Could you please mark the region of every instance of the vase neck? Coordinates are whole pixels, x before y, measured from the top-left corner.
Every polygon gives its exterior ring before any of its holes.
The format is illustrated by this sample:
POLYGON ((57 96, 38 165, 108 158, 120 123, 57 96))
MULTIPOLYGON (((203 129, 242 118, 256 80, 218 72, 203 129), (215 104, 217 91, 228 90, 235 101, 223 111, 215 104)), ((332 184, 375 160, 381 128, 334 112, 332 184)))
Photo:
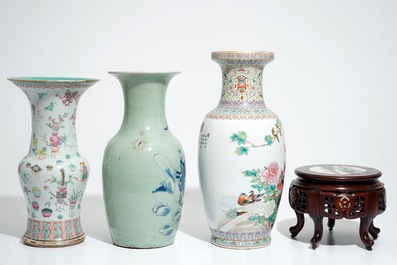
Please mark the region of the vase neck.
POLYGON ((243 61, 239 63, 234 62, 232 63, 225 63, 221 64, 222 74, 222 92, 220 101, 218 107, 225 108, 264 108, 265 104, 263 96, 262 81, 263 65, 259 64, 247 63, 243 61))
POLYGON ((81 96, 85 91, 99 80, 87 78, 30 77, 17 77, 13 78, 7 78, 22 90, 27 96, 30 103, 32 115, 32 133, 30 149, 28 156, 33 156, 40 160, 50 158, 55 158, 60 164, 65 159, 69 159, 75 156, 79 156, 75 128, 77 104, 81 96))
POLYGON ((31 107, 32 119, 32 135, 29 156, 50 157, 61 159, 67 159, 73 156, 79 156, 78 151, 78 147, 76 135, 76 112, 79 99, 85 89, 73 90, 75 89, 62 89, 40 90, 31 89, 23 91, 28 96, 31 107))
POLYGON ((222 70, 222 91, 221 98, 217 107, 207 114, 206 118, 213 119, 233 120, 252 119, 263 119, 274 118, 275 114, 266 107, 263 96, 262 87, 262 74, 265 65, 274 59, 274 54, 271 52, 213 52, 211 55, 212 59, 220 65, 222 70))
POLYGON ((122 86, 124 95, 124 116, 121 131, 125 130, 129 131, 133 129, 156 130, 168 130, 166 119, 165 110, 165 98, 167 86, 169 81, 176 73, 111 73, 118 78, 122 86))
POLYGON ((141 127, 154 129, 155 128, 162 128, 166 127, 165 106, 165 97, 166 89, 165 85, 157 83, 144 83, 142 84, 136 84, 132 86, 123 86, 124 102, 125 107, 122 127, 129 129, 136 127, 141 127))

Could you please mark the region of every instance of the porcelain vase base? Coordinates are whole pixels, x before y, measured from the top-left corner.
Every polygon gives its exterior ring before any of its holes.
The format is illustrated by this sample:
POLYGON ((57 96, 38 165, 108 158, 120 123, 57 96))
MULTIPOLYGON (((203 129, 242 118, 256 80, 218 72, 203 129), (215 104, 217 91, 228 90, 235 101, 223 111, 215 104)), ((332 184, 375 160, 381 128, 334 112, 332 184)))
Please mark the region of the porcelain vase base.
POLYGON ((78 244, 84 241, 85 235, 81 228, 80 217, 69 220, 55 221, 45 221, 28 218, 27 230, 22 238, 22 242, 29 246, 44 247, 64 247, 78 244))
POLYGON ((142 247, 143 246, 126 245, 120 244, 113 242, 114 244, 115 245, 119 247, 131 249, 154 249, 166 247, 172 245, 174 242, 168 244, 152 246, 148 246, 142 247))
POLYGON ((247 241, 243 241, 231 240, 220 238, 213 235, 211 237, 211 243, 216 246, 224 248, 235 249, 256 249, 266 247, 270 245, 271 243, 271 238, 270 236, 266 238, 258 240, 247 241))
POLYGON ((27 245, 35 247, 45 247, 49 248, 64 247, 75 245, 82 243, 85 239, 86 234, 82 234, 82 235, 76 238, 64 240, 54 241, 37 240, 23 236, 22 238, 22 242, 27 245))

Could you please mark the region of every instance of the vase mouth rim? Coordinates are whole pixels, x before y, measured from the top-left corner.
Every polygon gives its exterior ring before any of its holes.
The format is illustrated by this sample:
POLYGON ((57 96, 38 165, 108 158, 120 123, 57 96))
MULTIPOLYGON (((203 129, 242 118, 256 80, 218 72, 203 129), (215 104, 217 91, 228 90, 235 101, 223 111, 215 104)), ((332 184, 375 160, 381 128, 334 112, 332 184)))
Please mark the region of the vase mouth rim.
POLYGON ((40 83, 94 83, 99 81, 99 79, 91 78, 71 77, 9 77, 8 80, 13 82, 40 83))
POLYGON ((213 60, 267 60, 269 61, 274 59, 274 52, 264 51, 214 51, 210 53, 213 60))

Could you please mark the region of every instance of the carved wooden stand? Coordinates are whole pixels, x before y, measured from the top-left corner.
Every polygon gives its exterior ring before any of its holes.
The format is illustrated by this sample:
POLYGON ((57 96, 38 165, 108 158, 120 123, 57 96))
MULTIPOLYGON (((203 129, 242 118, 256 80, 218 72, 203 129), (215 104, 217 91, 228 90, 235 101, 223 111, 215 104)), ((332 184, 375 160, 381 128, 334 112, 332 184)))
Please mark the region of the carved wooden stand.
POLYGON ((378 180, 382 173, 378 170, 372 168, 341 165, 314 165, 300 167, 295 170, 295 174, 299 177, 292 181, 289 191, 289 202, 297 217, 297 225, 290 227, 291 236, 295 238, 304 226, 304 213, 309 214, 313 221, 315 226, 314 234, 311 240, 312 248, 317 249, 323 233, 323 217, 327 217, 329 230, 332 231, 335 224, 335 219, 351 219, 360 218, 360 225, 359 232, 361 240, 369 251, 373 249, 374 241, 369 237, 369 233, 375 240, 380 232, 380 229, 374 226, 373 219, 379 214, 383 213, 386 208, 386 192, 383 183, 378 180))

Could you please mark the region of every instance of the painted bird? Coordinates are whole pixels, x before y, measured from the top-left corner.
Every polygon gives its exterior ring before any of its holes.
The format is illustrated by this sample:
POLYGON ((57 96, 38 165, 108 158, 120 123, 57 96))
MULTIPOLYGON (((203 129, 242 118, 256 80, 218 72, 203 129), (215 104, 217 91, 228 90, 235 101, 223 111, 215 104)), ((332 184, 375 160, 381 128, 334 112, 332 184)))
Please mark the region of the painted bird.
POLYGON ((256 202, 259 202, 264 194, 265 193, 256 194, 255 195, 253 190, 251 190, 249 194, 241 193, 239 197, 238 198, 238 204, 242 206, 246 206, 256 202))

